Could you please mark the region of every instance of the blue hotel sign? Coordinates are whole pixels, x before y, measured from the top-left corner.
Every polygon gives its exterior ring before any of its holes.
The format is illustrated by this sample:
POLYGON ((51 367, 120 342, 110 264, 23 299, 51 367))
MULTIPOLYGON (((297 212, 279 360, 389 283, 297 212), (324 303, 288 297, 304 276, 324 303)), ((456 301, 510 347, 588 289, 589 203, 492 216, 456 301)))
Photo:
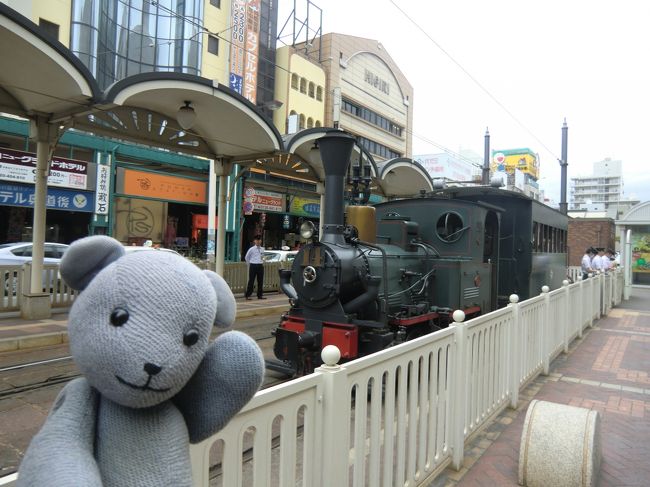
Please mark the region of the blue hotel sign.
MULTIPOLYGON (((48 209, 87 212, 94 212, 94 197, 92 192, 49 187, 47 189, 46 205, 48 209)), ((34 186, 26 186, 13 184, 9 184, 0 182, 0 205, 32 207, 34 206, 35 191, 34 186)))

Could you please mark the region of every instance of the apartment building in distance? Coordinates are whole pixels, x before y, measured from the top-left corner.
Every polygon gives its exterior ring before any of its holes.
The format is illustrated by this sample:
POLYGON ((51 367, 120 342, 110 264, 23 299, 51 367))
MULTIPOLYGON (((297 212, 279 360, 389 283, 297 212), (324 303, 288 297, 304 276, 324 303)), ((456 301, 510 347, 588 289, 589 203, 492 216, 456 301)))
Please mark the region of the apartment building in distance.
POLYGON ((570 181, 570 200, 569 211, 574 212, 597 212, 615 219, 640 201, 624 198, 623 193, 622 161, 605 158, 604 160, 593 163, 593 171, 592 175, 573 177, 570 181))

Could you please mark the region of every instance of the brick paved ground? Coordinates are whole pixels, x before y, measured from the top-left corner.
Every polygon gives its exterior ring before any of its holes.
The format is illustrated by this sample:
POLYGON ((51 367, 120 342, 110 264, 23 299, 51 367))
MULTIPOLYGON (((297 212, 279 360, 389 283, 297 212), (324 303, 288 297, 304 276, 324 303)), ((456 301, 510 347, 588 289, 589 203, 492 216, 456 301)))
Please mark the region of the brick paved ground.
POLYGON ((519 450, 523 425, 528 405, 532 399, 536 399, 582 407, 599 411, 602 419, 602 461, 598 486, 650 486, 650 364, 650 290, 634 289, 631 299, 594 324, 594 328, 572 344, 569 354, 560 356, 552 363, 550 376, 540 376, 521 392, 517 410, 506 409, 494 423, 484 430, 466 447, 464 466, 459 472, 449 468, 430 485, 434 486, 517 486, 519 450))

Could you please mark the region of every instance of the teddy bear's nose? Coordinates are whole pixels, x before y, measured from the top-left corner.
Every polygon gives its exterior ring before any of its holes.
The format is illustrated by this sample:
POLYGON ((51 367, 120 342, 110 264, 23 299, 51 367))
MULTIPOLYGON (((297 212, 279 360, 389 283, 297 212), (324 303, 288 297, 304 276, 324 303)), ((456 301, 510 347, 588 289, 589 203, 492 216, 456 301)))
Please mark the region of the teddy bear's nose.
POLYGON ((159 373, 162 369, 162 367, 152 363, 145 363, 144 366, 144 371, 148 373, 150 375, 155 375, 159 373))

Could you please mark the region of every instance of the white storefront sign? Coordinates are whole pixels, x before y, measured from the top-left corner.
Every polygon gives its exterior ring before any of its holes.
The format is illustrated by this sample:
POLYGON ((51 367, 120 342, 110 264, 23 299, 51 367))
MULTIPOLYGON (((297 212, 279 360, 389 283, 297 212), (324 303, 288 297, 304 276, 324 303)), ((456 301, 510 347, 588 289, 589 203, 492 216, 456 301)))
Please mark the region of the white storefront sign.
MULTIPOLYGON (((37 163, 36 154, 3 148, 0 151, 0 180, 22 183, 27 183, 34 184, 35 180, 35 174, 37 163)), ((86 189, 87 185, 87 166, 86 162, 58 157, 53 157, 50 163, 50 169, 48 177, 48 186, 55 186, 79 189, 86 189)))
POLYGON ((97 169, 96 189, 95 198, 95 214, 108 215, 109 205, 110 179, 110 166, 98 164, 97 169))

